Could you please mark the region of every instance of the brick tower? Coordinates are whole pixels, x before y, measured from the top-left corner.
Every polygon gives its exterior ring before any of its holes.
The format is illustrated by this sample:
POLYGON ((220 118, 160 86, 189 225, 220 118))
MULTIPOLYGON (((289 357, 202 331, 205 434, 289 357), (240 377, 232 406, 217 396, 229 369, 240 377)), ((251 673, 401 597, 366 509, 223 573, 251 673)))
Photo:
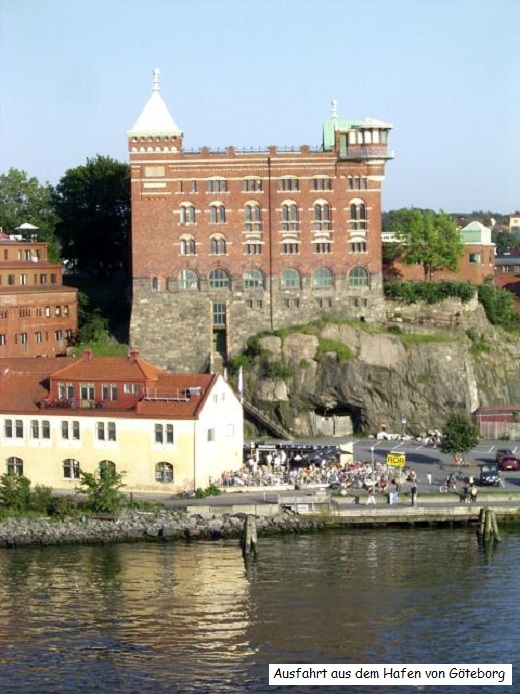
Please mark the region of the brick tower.
POLYGON ((215 369, 244 346, 249 335, 331 315, 374 320, 382 313, 381 190, 386 161, 393 157, 386 144, 391 125, 377 120, 339 121, 336 103, 332 102, 331 118, 324 123, 322 146, 314 148, 304 145, 297 149, 271 147, 260 150, 241 150, 231 147, 217 151, 204 147, 195 152, 183 149, 183 134, 173 119, 160 93, 158 69, 154 71, 152 93, 134 127, 128 132, 132 194, 132 260, 133 294, 131 341, 147 359, 163 367, 178 371, 215 369))

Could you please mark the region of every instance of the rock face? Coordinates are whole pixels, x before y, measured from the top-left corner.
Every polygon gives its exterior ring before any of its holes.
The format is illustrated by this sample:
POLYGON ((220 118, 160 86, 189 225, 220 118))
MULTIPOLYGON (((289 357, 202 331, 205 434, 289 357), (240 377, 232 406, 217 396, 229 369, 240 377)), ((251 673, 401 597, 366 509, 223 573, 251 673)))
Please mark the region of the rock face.
MULTIPOLYGON (((405 417, 407 433, 418 434, 434 427, 441 427, 452 412, 472 413, 480 406, 520 403, 520 340, 515 341, 489 324, 482 309, 475 301, 464 304, 451 300, 433 308, 423 307, 420 315, 408 315, 406 307, 400 307, 398 317, 392 328, 352 322, 325 323, 311 334, 296 331, 278 336, 269 335, 260 339, 262 356, 257 357, 246 381, 246 393, 256 406, 276 413, 286 428, 300 435, 316 434, 316 417, 351 417, 354 430, 374 433, 385 427, 389 431, 401 432, 405 417), (281 366, 291 375, 280 377, 265 376, 278 370, 272 366, 281 366)), ((408 311, 418 313, 415 305, 408 311)))

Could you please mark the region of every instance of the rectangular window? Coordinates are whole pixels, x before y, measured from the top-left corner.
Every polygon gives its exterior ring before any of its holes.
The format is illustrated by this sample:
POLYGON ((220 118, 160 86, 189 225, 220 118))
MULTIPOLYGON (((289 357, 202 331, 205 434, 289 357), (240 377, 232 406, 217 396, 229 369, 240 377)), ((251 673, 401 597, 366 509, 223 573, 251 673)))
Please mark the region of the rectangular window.
POLYGON ((103 422, 97 422, 96 425, 97 439, 101 441, 105 441, 105 427, 103 422))
POLYGON ((332 180, 326 176, 321 177, 317 177, 313 179, 312 184, 312 191, 321 191, 332 190, 332 180))
POLYGON ((127 383, 123 384, 123 393, 126 394, 131 394, 138 395, 140 391, 140 387, 139 384, 130 383, 127 383))
POLYGON ((56 274, 51 274, 50 277, 51 284, 54 285, 56 284, 57 278, 56 274))
POLYGON ((207 181, 207 188, 208 192, 213 193, 217 193, 215 192, 221 193, 227 191, 227 181, 223 179, 211 179, 207 181))
POLYGON ((42 334, 40 331, 36 331, 34 335, 35 339, 35 343, 39 344, 42 343, 42 334))
POLYGON ((212 442, 216 440, 215 428, 209 428, 207 431, 207 438, 208 442, 212 442))
POLYGON ((31 420, 30 425, 31 434, 31 438, 35 439, 39 439, 40 437, 40 430, 39 421, 37 420, 31 420))
POLYGON ((481 264, 481 254, 479 253, 469 253, 469 263, 472 264, 481 264))
POLYGON ((13 423, 11 419, 6 419, 4 422, 4 437, 7 438, 12 438, 13 436, 13 423))
POLYGON ((243 189, 242 187, 243 192, 258 192, 262 191, 262 183, 261 179, 253 178, 248 179, 244 179, 243 184, 243 189))
POLYGON ((62 439, 67 440, 69 439, 69 425, 68 421, 62 421, 61 424, 61 435, 62 439))
POLYGON ((295 243, 290 243, 286 242, 282 244, 282 253, 288 255, 292 255, 299 254, 299 244, 295 243))
POLYGON ((21 420, 15 420, 15 437, 18 438, 23 438, 24 433, 23 428, 23 421, 21 420))
POLYGON ((15 275, 13 274, 9 274, 8 277, 8 285, 10 286, 14 286, 15 282, 15 275))
POLYGON ((102 386, 102 400, 117 400, 118 396, 118 389, 117 384, 111 383, 112 384, 103 383, 102 386))
POLYGON ((27 274, 23 273, 20 276, 20 284, 23 286, 27 285, 27 274))
POLYGON ((163 425, 161 424, 155 424, 155 442, 158 443, 162 444, 164 442, 163 425))
POLYGON ((80 438, 80 425, 79 421, 75 420, 73 421, 72 422, 72 439, 77 440, 81 439, 80 438))
POLYGON ((107 428, 108 430, 108 441, 116 441, 116 423, 114 422, 108 422, 107 428))
POLYGON ((331 244, 327 242, 320 242, 315 244, 314 245, 314 249, 315 253, 320 254, 330 254, 331 252, 331 244))
POLYGON ((279 184, 278 191, 290 191, 294 192, 300 190, 299 179, 292 177, 286 177, 288 178, 283 178, 279 180, 279 184))
POLYGON ((226 326, 226 304, 221 302, 214 302, 213 305, 213 326, 226 326))
POLYGON ((6 344, 6 338, 5 334, 0 334, 0 346, 5 346, 6 344))
POLYGON ((197 193, 197 180, 191 180, 190 188, 190 192, 193 193, 197 193))
POLYGON ((20 333, 19 338, 20 344, 26 346, 28 342, 28 337, 27 333, 20 333))
POLYGON ((95 396, 95 391, 93 383, 80 383, 80 396, 82 400, 93 400, 95 396))
POLYGON ((262 253, 262 244, 260 243, 249 243, 247 244, 246 245, 246 255, 261 255, 262 253))
POLYGON ((58 399, 62 400, 73 399, 74 397, 74 387, 72 383, 68 383, 58 382, 57 387, 58 395, 58 399))
POLYGON ((58 342, 62 342, 63 336, 63 334, 61 330, 57 330, 56 332, 55 330, 55 341, 58 342))
POLYGON ((173 444, 174 442, 174 428, 172 424, 167 424, 166 427, 166 443, 169 444, 173 444))
POLYGON ((42 439, 50 439, 50 424, 49 420, 42 420, 41 425, 42 439))

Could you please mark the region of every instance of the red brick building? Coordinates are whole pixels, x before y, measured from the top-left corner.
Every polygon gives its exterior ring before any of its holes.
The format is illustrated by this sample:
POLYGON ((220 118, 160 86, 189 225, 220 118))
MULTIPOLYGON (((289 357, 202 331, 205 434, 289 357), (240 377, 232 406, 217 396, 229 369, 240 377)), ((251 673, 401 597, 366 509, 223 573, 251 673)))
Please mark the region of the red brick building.
POLYGON ((0 234, 0 358, 9 357, 27 357, 56 356, 65 354, 69 341, 77 331, 77 290, 63 285, 61 266, 48 260, 46 243, 10 239, 6 234, 0 234))
POLYGON ((322 146, 315 148, 303 145, 298 149, 239 150, 233 147, 218 151, 204 147, 195 152, 184 149, 183 134, 170 114, 159 90, 158 71, 154 71, 153 92, 137 122, 128 133, 132 192, 132 247, 133 301, 130 341, 150 360, 167 368, 201 370, 224 360, 244 346, 248 335, 309 321, 330 313, 370 320, 382 313, 381 193, 386 161, 393 156, 386 145, 391 125, 370 118, 356 122, 340 121, 334 101, 330 119, 324 125, 322 146))

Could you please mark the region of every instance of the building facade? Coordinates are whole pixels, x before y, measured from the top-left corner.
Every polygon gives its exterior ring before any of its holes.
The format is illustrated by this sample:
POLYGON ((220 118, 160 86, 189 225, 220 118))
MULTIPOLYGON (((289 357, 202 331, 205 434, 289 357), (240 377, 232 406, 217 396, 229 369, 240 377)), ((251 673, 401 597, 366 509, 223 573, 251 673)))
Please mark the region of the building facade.
POLYGON ((333 314, 370 320, 382 315, 381 189, 386 163, 393 156, 388 147, 389 124, 369 118, 358 122, 339 121, 334 101, 330 119, 323 126, 323 144, 317 149, 304 145, 295 151, 273 147, 257 151, 236 149, 187 151, 183 145, 183 135, 170 114, 159 90, 158 71, 154 71, 152 95, 128 135, 132 194, 132 254, 133 300, 130 341, 148 358, 166 368, 199 371, 217 366, 244 347, 248 336, 333 314))
POLYGON ((12 239, 5 234, 0 234, 0 358, 9 357, 38 357, 63 355, 77 331, 78 326, 77 305, 77 290, 63 285, 61 265, 48 261, 47 243, 12 239))
POLYGON ((3 359, 0 377, 0 424, 1 474, 10 473, 27 476, 33 485, 39 484, 72 491, 79 485, 80 471, 94 473, 103 465, 109 465, 122 475, 126 491, 169 492, 205 488, 225 471, 238 469, 242 466, 243 446, 243 409, 233 391, 219 374, 194 375, 166 373, 140 358, 133 350, 128 358, 110 357, 94 358, 88 351, 82 358, 44 359, 3 359))

